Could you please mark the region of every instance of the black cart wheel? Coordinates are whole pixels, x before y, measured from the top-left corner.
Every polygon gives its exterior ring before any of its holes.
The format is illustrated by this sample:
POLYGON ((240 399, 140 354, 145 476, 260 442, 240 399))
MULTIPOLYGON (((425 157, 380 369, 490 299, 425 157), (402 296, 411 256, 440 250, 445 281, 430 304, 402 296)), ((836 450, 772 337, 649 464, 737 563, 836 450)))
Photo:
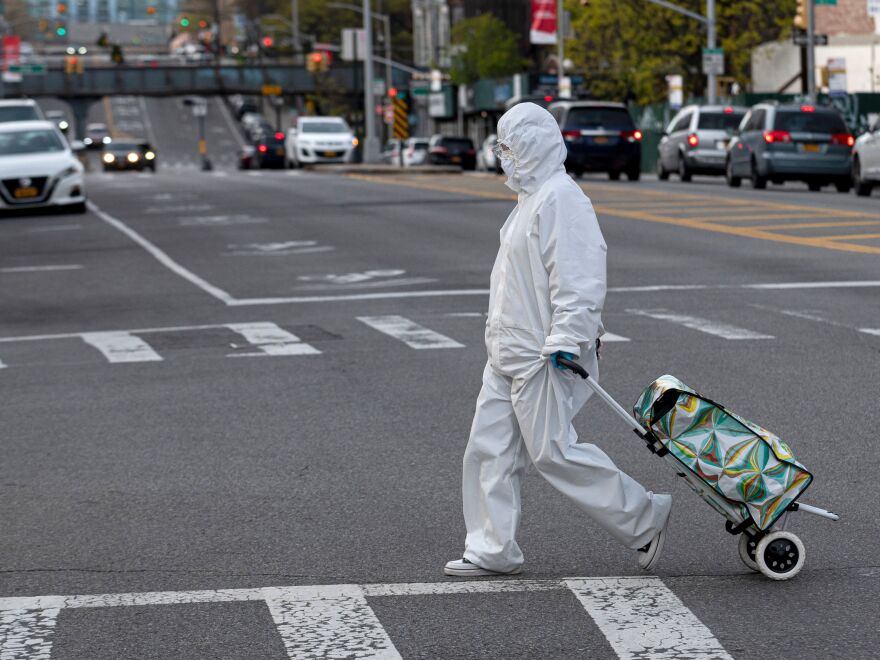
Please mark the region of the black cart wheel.
POLYGON ((795 534, 784 531, 772 532, 761 539, 755 551, 756 563, 760 572, 770 579, 780 581, 790 579, 799 573, 805 562, 805 549, 803 543, 795 534))
POLYGON ((740 535, 738 546, 739 556, 744 565, 752 571, 759 572, 755 554, 758 542, 756 538, 744 533, 740 535))

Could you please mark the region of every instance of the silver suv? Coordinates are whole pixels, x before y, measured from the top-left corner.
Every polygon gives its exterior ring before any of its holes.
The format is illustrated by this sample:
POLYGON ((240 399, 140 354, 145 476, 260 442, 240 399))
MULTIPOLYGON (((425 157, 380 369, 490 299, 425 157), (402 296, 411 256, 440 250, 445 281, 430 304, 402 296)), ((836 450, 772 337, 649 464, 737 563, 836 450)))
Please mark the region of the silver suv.
POLYGON ((747 108, 713 105, 691 105, 683 108, 670 122, 658 146, 657 163, 657 174, 660 180, 667 180, 672 172, 676 172, 683 182, 690 181, 693 174, 723 175, 725 170, 725 162, 728 143, 747 111, 747 108))
POLYGON ((867 131, 856 140, 853 153, 852 174, 853 183, 857 196, 869 196, 874 186, 880 186, 880 117, 875 117, 870 123, 867 131))

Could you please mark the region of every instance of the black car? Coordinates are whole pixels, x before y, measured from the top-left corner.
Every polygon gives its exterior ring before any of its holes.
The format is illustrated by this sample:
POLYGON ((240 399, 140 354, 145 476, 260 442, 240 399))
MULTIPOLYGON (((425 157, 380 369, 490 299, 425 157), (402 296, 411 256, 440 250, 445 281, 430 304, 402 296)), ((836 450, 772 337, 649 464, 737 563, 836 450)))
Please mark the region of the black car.
POLYGON ((253 155, 251 159, 250 166, 260 169, 271 168, 286 168, 285 137, 284 132, 268 132, 262 134, 254 141, 253 150, 253 155))
POLYGON ((430 139, 428 153, 428 163, 436 165, 459 165, 466 170, 476 170, 476 152, 473 142, 470 138, 435 135, 430 139))
POLYGON ((115 141, 103 146, 101 157, 104 171, 123 170, 134 170, 138 171, 149 170, 155 173, 157 165, 157 159, 155 151, 148 142, 126 141, 115 141))
POLYGON ((623 172, 632 181, 638 180, 640 175, 641 147, 642 133, 636 127, 625 106, 617 103, 603 102, 567 101, 552 103, 548 109, 560 126, 567 149, 566 169, 578 176, 586 172, 607 172, 610 179, 617 180, 623 172))

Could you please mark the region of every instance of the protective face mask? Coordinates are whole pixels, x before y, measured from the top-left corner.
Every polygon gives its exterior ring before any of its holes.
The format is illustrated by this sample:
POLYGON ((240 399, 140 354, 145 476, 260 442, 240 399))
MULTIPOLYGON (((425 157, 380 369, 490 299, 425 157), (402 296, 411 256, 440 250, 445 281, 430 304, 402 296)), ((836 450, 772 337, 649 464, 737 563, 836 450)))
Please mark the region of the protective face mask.
POLYGON ((515 192, 520 192, 521 188, 520 178, 516 172, 516 165, 515 160, 511 157, 502 157, 500 161, 502 170, 508 177, 506 184, 509 188, 515 192))

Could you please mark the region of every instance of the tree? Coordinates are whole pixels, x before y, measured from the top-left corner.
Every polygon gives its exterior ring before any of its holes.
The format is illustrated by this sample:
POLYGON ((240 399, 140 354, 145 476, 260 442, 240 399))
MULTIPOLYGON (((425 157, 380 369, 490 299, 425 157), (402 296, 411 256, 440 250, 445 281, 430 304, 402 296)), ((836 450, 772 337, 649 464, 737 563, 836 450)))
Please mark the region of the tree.
POLYGON ((457 84, 471 84, 479 80, 507 76, 517 73, 526 69, 529 63, 519 55, 517 36, 498 18, 490 14, 483 14, 476 17, 459 21, 451 30, 452 55, 451 80, 457 84))
MULTIPOLYGON (((666 74, 681 74, 684 78, 686 92, 702 96, 706 82, 701 70, 702 49, 705 45, 705 31, 697 21, 643 0, 592 0, 587 7, 570 0, 566 6, 572 13, 576 38, 567 42, 567 54, 585 76, 591 95, 604 98, 635 101, 644 104, 666 100, 667 91, 666 74)), ((725 51, 727 75, 732 77, 746 90, 751 80, 751 50, 759 44, 780 39, 790 31, 797 0, 726 0, 717 4, 717 25, 718 43, 725 51)), ((676 4, 699 14, 705 11, 705 0, 676 0, 676 4)))

